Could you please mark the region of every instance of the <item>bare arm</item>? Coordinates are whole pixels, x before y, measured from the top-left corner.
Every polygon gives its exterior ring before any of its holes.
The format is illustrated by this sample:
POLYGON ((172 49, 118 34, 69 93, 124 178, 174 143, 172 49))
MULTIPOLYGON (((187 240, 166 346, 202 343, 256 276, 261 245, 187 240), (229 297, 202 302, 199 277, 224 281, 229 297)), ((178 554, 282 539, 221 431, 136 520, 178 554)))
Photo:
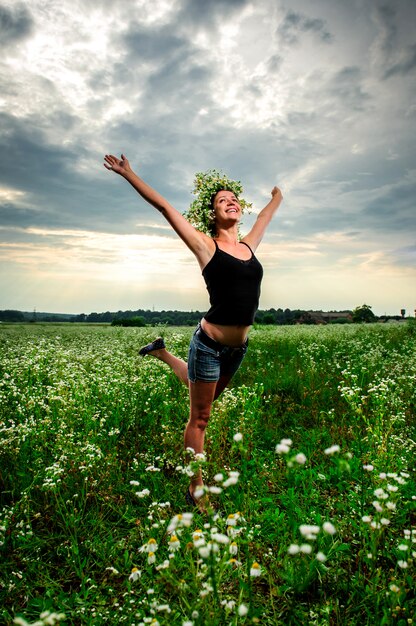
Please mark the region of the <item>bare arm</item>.
POLYGON ((201 267, 204 267, 211 257, 213 251, 214 245, 210 237, 199 231, 192 226, 179 211, 178 211, 160 194, 141 179, 132 169, 126 157, 122 154, 120 159, 112 155, 105 155, 104 160, 106 169, 113 171, 125 178, 142 197, 147 202, 156 208, 165 218, 179 236, 196 256, 201 267))
POLYGON ((250 246, 253 251, 255 251, 260 243, 269 224, 273 216, 277 210, 283 198, 282 194, 279 188, 275 186, 271 192, 272 197, 268 204, 266 205, 258 215, 255 223, 250 231, 242 240, 250 246))

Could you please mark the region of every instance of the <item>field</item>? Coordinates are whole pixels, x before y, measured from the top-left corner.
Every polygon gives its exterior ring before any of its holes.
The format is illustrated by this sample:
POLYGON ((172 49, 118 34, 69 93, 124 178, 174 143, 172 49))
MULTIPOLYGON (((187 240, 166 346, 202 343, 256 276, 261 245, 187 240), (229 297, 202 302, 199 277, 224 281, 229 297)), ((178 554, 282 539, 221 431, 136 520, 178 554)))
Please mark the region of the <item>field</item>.
POLYGON ((163 363, 136 355, 139 347, 162 332, 171 351, 185 359, 192 328, 113 328, 106 326, 28 324, 0 326, 0 480, 0 624, 144 625, 203 626, 252 624, 273 625, 410 625, 415 610, 416 510, 415 470, 416 326, 405 324, 253 328, 248 354, 230 389, 216 402, 207 435, 206 458, 186 462, 181 437, 188 417, 187 390, 163 363), (186 507, 184 498, 190 475, 201 465, 212 505, 211 515, 202 516, 186 507))

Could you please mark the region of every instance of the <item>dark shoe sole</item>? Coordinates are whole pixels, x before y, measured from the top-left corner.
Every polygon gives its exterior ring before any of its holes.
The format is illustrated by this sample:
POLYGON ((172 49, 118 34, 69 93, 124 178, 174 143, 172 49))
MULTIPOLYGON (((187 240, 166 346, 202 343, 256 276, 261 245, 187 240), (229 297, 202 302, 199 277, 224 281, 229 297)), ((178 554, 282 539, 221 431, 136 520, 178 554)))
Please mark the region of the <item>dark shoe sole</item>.
MULTIPOLYGON (((190 492, 189 488, 185 495, 185 501, 187 505, 191 507, 202 516, 206 516, 210 513, 209 512, 203 502, 199 501, 194 498, 190 492)), ((203 497, 202 500, 204 499, 203 497)))
POLYGON ((199 508, 197 507, 197 503, 196 501, 191 494, 189 488, 185 495, 185 503, 194 508, 199 508))
POLYGON ((140 356, 144 356, 153 351, 165 348, 165 344, 163 338, 160 337, 148 344, 139 350, 139 354, 140 356))

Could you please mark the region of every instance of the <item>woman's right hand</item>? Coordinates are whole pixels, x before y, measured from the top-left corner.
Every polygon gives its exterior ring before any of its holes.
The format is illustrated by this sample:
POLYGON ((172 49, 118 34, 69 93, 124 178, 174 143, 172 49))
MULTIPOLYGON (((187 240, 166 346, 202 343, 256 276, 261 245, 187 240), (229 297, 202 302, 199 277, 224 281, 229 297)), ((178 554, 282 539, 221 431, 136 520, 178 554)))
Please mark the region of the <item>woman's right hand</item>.
POLYGON ((104 166, 106 169, 114 171, 120 175, 125 176, 127 173, 132 171, 128 159, 121 153, 121 159, 119 159, 113 155, 104 155, 104 162, 105 160, 104 166))

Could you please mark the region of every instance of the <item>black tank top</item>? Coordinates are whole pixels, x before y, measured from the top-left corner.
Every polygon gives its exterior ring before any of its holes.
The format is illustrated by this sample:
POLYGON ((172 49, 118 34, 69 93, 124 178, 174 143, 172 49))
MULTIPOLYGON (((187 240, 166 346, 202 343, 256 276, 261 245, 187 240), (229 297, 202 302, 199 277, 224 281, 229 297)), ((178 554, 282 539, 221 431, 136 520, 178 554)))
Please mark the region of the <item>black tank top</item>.
POLYGON ((210 298, 211 307, 204 317, 209 322, 222 325, 241 325, 248 326, 253 324, 256 312, 258 308, 260 293, 260 287, 263 274, 263 268, 248 245, 243 242, 250 250, 252 255, 248 261, 241 260, 221 250, 214 239, 216 249, 214 255, 202 271, 210 298))

